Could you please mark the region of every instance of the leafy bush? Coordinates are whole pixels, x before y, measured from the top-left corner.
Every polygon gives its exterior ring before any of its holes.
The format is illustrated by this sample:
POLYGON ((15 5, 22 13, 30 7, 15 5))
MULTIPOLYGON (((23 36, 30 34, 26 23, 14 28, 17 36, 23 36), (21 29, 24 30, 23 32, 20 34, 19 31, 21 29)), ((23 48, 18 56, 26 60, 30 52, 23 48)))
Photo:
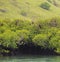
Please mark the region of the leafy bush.
POLYGON ((55 52, 60 53, 60 19, 56 19, 54 18, 52 19, 45 20, 41 21, 43 20, 33 22, 33 23, 29 20, 22 20, 24 19, 17 20, 13 20, 8 22, 6 19, 6 21, 4 20, 0 21, 0 46, 1 46, 0 49, 1 49, 0 52, 3 51, 1 52, 8 52, 8 49, 7 50, 7 51, 5 49, 1 48, 3 45, 3 47, 8 48, 13 48, 14 49, 19 48, 18 45, 20 46, 23 45, 27 44, 31 42, 34 43, 34 44, 44 48, 53 49, 54 49, 55 52))
POLYGON ((50 47, 53 48, 55 48, 55 52, 59 52, 60 54, 60 30, 58 31, 57 31, 55 36, 51 37, 50 43, 50 47))
POLYGON ((44 9, 49 10, 50 8, 50 4, 46 2, 43 3, 39 6, 44 9))
POLYGON ((27 30, 17 30, 16 32, 19 38, 19 41, 16 43, 19 45, 23 45, 27 43, 28 43, 29 37, 30 32, 27 30))
POLYGON ((29 35, 29 31, 25 30, 18 30, 15 32, 10 30, 6 30, 3 34, 0 34, 0 44, 5 47, 12 48, 17 48, 17 44, 22 45, 26 43, 27 41, 28 43, 29 35))
POLYGON ((33 39, 33 42, 37 45, 41 46, 45 48, 49 47, 49 41, 48 43, 49 39, 49 35, 45 34, 40 34, 36 35, 33 39))
POLYGON ((16 33, 10 30, 6 30, 3 34, 0 34, 0 42, 2 46, 10 48, 16 48, 17 46, 17 44, 16 44, 18 40, 18 37, 16 33))

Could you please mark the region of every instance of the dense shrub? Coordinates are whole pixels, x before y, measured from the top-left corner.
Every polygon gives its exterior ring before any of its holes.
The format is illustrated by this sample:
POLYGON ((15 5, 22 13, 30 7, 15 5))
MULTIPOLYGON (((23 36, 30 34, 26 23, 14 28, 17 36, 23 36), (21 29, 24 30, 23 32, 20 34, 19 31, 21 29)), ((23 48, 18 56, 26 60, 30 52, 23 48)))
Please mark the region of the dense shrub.
POLYGON ((0 46, 0 52, 9 52, 9 50, 7 49, 6 51, 3 47, 2 49, 2 46, 6 48, 10 48, 16 49, 17 48, 18 50, 19 46, 27 44, 32 42, 33 43, 38 46, 45 48, 52 49, 54 49, 55 52, 60 53, 60 20, 59 22, 60 19, 56 19, 54 18, 52 19, 45 20, 41 21, 43 20, 33 22, 33 24, 31 21, 27 20, 19 19, 21 20, 12 20, 8 22, 6 19, 6 21, 4 20, 0 20, 0 44, 1 48, 0 46))
POLYGON ((55 52, 56 52, 60 53, 60 30, 56 31, 56 32, 55 36, 51 37, 50 43, 50 47, 53 48, 55 48, 55 52))
POLYGON ((49 46, 49 39, 50 35, 46 34, 39 34, 37 35, 33 38, 33 42, 37 45, 41 46, 45 48, 48 48, 49 46))
POLYGON ((19 36, 19 39, 17 43, 19 45, 23 45, 27 43, 28 43, 30 32, 27 30, 18 30, 16 31, 18 38, 19 36))
POLYGON ((13 48, 17 48, 17 44, 19 44, 20 45, 25 43, 28 42, 29 36, 28 38, 29 34, 29 31, 25 30, 18 30, 15 32, 10 30, 6 30, 3 34, 0 34, 0 44, 4 46, 4 47, 13 48))
POLYGON ((0 41, 1 45, 3 45, 5 47, 12 48, 16 48, 18 46, 16 44, 18 40, 18 37, 16 33, 10 30, 6 30, 3 34, 0 34, 0 41))
POLYGON ((39 6, 44 9, 49 10, 50 8, 50 4, 46 2, 43 3, 39 6))

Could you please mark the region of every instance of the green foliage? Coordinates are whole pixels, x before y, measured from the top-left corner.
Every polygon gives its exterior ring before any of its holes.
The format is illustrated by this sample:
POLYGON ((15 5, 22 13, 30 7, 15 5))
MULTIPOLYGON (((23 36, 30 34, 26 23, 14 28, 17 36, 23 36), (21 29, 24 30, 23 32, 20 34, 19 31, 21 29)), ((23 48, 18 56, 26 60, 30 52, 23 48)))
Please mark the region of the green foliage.
POLYGON ((4 46, 4 47, 13 48, 17 48, 17 44, 21 44, 19 45, 24 44, 27 42, 28 42, 29 36, 28 38, 29 34, 29 31, 25 30, 18 30, 15 32, 10 30, 6 30, 3 34, 0 34, 0 44, 4 46))
POLYGON ((60 54, 60 48, 58 48, 54 51, 59 54, 60 54))
POLYGON ((48 39, 49 41, 49 36, 46 34, 40 34, 36 35, 33 39, 33 41, 36 45, 43 46, 41 47, 47 48, 49 46, 48 42, 49 44, 48 39))
POLYGON ((39 6, 44 9, 49 10, 50 8, 50 4, 46 2, 43 3, 39 6))
POLYGON ((26 44, 27 42, 28 44, 29 36, 30 32, 27 30, 17 30, 16 32, 19 38, 19 42, 18 40, 17 44, 22 45, 26 44))
MULTIPOLYGON (((30 20, 26 20, 20 19, 21 20, 17 19, 19 20, 15 19, 17 20, 12 20, 8 22, 6 19, 6 21, 4 20, 0 21, 1 22, 0 25, 0 46, 2 47, 2 46, 6 48, 10 48, 16 49, 17 48, 18 50, 19 47, 18 46, 24 45, 32 42, 33 43, 36 45, 40 46, 41 47, 50 49, 54 49, 55 52, 60 53, 60 22, 58 17, 58 19, 52 18, 54 19, 43 20, 32 22, 30 20)), ((4 52, 9 53, 8 51, 10 51, 8 49, 6 50, 3 48, 1 48, 1 51, 0 52, 4 52)))
POLYGON ((7 54, 8 50, 9 49, 5 50, 6 49, 2 48, 1 47, 10 48, 14 48, 12 49, 19 48, 18 46, 27 44, 31 42, 32 42, 36 45, 38 45, 44 48, 52 49, 56 49, 54 51, 58 53, 60 53, 60 44, 59 46, 60 42, 60 18, 58 17, 60 17, 59 13, 60 15, 60 10, 59 6, 60 4, 59 0, 55 1, 56 0, 27 0, 29 1, 25 0, 16 0, 14 1, 10 0, 12 1, 6 0, 8 1, 4 0, 4 1, 1 0, 0 11, 0 46, 1 46, 0 48, 0 52, 6 52, 7 54), (46 10, 50 10, 51 11, 46 11, 46 10), (2 4, 3 3, 5 4, 2 4))
POLYGON ((1 33, 0 39, 1 37, 0 41, 1 45, 3 45, 5 47, 16 48, 17 47, 16 42, 17 44, 18 37, 16 33, 10 30, 6 30, 2 35, 1 33))
POLYGON ((55 36, 51 37, 50 44, 51 49, 52 48, 55 48, 56 50, 55 49, 56 52, 60 51, 59 48, 60 50, 60 30, 56 31, 56 32, 55 36))

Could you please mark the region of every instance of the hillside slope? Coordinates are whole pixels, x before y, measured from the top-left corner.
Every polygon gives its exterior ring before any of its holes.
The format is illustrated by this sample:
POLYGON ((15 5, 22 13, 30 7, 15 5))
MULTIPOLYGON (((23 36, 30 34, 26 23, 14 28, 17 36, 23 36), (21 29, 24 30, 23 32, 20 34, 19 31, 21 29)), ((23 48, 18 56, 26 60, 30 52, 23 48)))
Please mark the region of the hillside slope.
POLYGON ((17 18, 17 19, 21 18, 25 18, 33 20, 36 20, 40 18, 40 19, 44 18, 43 19, 57 16, 60 16, 60 1, 58 0, 0 0, 0 19, 12 19, 17 18), (48 3, 50 5, 50 9, 49 10, 43 9, 40 5, 43 3, 48 3))
POLYGON ((60 55, 60 0, 0 0, 0 54, 5 55, 3 54, 17 55, 18 52, 18 56, 21 52, 22 49, 22 52, 26 52, 26 53, 30 51, 30 52, 35 53, 35 51, 40 54, 42 53, 46 54, 44 53, 48 54, 46 53, 50 54, 51 52, 52 56, 55 52, 56 53, 60 55), (34 52, 34 48, 36 48, 35 50, 34 52), (29 49, 30 47, 31 51, 29 49), (28 49, 25 48, 27 47, 28 49))

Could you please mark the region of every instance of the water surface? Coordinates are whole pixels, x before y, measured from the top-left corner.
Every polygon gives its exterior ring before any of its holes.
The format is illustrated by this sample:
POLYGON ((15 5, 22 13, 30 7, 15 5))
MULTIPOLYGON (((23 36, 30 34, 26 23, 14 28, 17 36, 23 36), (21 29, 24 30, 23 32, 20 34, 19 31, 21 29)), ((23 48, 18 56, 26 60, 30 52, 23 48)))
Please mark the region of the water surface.
POLYGON ((0 57, 0 62, 60 62, 60 56, 31 56, 27 55, 29 56, 26 55, 24 56, 17 56, 13 57, 15 56, 11 57, 0 57))

